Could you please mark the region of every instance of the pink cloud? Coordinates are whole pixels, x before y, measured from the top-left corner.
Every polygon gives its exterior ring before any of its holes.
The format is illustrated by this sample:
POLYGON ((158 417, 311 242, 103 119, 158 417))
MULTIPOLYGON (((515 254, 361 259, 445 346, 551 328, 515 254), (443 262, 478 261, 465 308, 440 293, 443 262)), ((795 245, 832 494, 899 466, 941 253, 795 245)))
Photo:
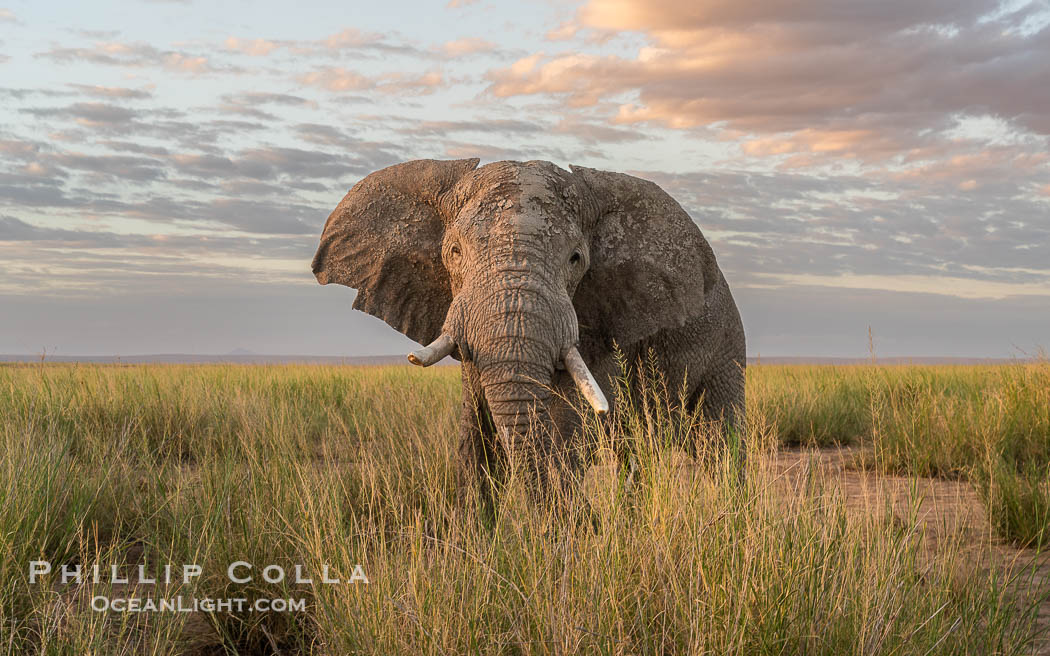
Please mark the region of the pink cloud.
POLYGON ((742 147, 751 156, 781 156, 794 152, 816 161, 825 157, 885 158, 928 146, 937 139, 929 135, 950 128, 954 115, 995 115, 1016 131, 1050 135, 1050 68, 1045 66, 1045 52, 1050 46, 1050 27, 1033 34, 1019 28, 1036 11, 1033 5, 988 21, 981 18, 999 7, 994 0, 862 3, 841 0, 753 3, 725 0, 589 0, 570 24, 607 38, 623 32, 641 33, 650 42, 632 55, 555 54, 536 53, 488 73, 489 93, 500 98, 529 95, 555 96, 576 107, 596 107, 628 97, 608 119, 620 124, 651 123, 683 130, 716 125, 735 134, 752 137, 742 147))
POLYGON ((569 20, 562 23, 553 29, 548 31, 545 35, 545 40, 554 41, 567 40, 572 38, 580 31, 580 26, 574 21, 569 20))
POLYGON ((497 49, 497 44, 480 38, 470 37, 446 42, 441 46, 440 50, 448 56, 453 57, 474 54, 492 52, 497 49))
POLYGON ((338 33, 333 34, 321 40, 321 44, 326 48, 333 49, 356 48, 377 43, 382 41, 382 35, 371 33, 365 33, 353 28, 347 28, 338 33))
POLYGON ((258 39, 247 40, 231 36, 225 40, 225 45, 228 50, 240 52, 252 56, 265 56, 270 54, 277 49, 281 47, 280 43, 263 39, 258 39))

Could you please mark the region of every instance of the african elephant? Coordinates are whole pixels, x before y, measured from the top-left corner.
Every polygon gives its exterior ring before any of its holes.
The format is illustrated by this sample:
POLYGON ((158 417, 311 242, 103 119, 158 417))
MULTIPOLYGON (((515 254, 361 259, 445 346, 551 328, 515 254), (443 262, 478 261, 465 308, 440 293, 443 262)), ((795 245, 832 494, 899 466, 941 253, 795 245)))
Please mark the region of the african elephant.
POLYGON ((739 424, 744 401, 745 336, 737 307, 708 242, 686 212, 656 184, 628 175, 572 166, 571 173, 547 161, 494 162, 478 168, 479 159, 410 161, 373 172, 355 185, 328 218, 311 268, 320 284, 337 283, 358 289, 353 307, 376 316, 417 342, 429 345, 407 356, 412 363, 428 367, 450 354, 462 362, 462 457, 471 477, 508 454, 525 453, 527 462, 538 462, 538 456, 562 457, 580 417, 567 403, 577 387, 596 412, 606 413, 615 388, 610 378, 619 375, 616 348, 630 361, 653 352, 670 381, 688 381, 683 397, 694 407, 703 395, 703 414, 739 424))

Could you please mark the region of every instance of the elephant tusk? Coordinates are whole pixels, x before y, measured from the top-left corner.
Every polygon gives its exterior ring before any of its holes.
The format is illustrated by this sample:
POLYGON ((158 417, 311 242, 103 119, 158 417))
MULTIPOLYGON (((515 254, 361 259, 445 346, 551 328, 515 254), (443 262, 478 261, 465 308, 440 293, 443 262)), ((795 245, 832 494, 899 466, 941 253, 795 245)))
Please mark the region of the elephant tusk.
POLYGON ((435 364, 449 355, 454 351, 456 345, 452 338, 446 334, 442 334, 428 346, 408 354, 407 358, 413 364, 420 366, 427 367, 435 364))
POLYGON ((566 353, 564 357, 565 366, 583 395, 597 414, 602 415, 609 411, 609 403, 579 353, 576 347, 571 347, 566 353))

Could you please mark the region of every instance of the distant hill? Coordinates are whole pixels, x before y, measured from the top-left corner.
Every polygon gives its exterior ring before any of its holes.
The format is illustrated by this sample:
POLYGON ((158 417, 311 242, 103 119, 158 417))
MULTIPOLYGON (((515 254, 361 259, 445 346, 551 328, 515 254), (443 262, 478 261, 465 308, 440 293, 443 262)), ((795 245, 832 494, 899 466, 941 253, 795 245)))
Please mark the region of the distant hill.
MULTIPOLYGON (((122 356, 98 356, 46 355, 45 362, 118 363, 131 364, 160 363, 184 364, 207 363, 256 364, 293 364, 368 365, 409 365, 404 355, 355 356, 269 355, 257 354, 238 349, 228 354, 214 355, 186 354, 153 354, 122 356)), ((1031 360, 1026 359, 992 358, 932 357, 879 357, 876 363, 884 365, 909 364, 936 365, 985 365, 1019 363, 1031 360)), ((871 363, 870 358, 848 358, 793 356, 756 356, 748 358, 748 365, 763 364, 775 365, 796 364, 855 365, 871 363)), ((0 362, 37 362, 41 358, 36 355, 0 355, 0 362)), ((455 360, 447 357, 440 365, 456 364, 455 360)))

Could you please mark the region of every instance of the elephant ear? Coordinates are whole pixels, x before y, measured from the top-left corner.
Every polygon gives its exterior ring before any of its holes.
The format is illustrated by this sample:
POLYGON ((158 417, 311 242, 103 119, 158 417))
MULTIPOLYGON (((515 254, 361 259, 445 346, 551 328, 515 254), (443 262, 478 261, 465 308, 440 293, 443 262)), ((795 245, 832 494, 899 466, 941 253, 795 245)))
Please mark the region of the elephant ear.
POLYGON ((710 247, 699 228, 681 206, 655 183, 628 175, 573 166, 572 172, 584 181, 596 197, 598 212, 592 230, 591 263, 576 292, 574 300, 581 333, 610 348, 614 342, 625 349, 663 330, 673 330, 705 312, 705 296, 721 275, 710 247))
POLYGON ((328 218, 311 268, 320 284, 336 283, 358 289, 353 307, 379 318, 415 341, 426 344, 438 337, 451 302, 450 280, 440 258, 444 224, 441 207, 446 194, 460 178, 476 169, 479 159, 449 160, 416 160, 389 167, 370 174, 352 188, 328 218))

